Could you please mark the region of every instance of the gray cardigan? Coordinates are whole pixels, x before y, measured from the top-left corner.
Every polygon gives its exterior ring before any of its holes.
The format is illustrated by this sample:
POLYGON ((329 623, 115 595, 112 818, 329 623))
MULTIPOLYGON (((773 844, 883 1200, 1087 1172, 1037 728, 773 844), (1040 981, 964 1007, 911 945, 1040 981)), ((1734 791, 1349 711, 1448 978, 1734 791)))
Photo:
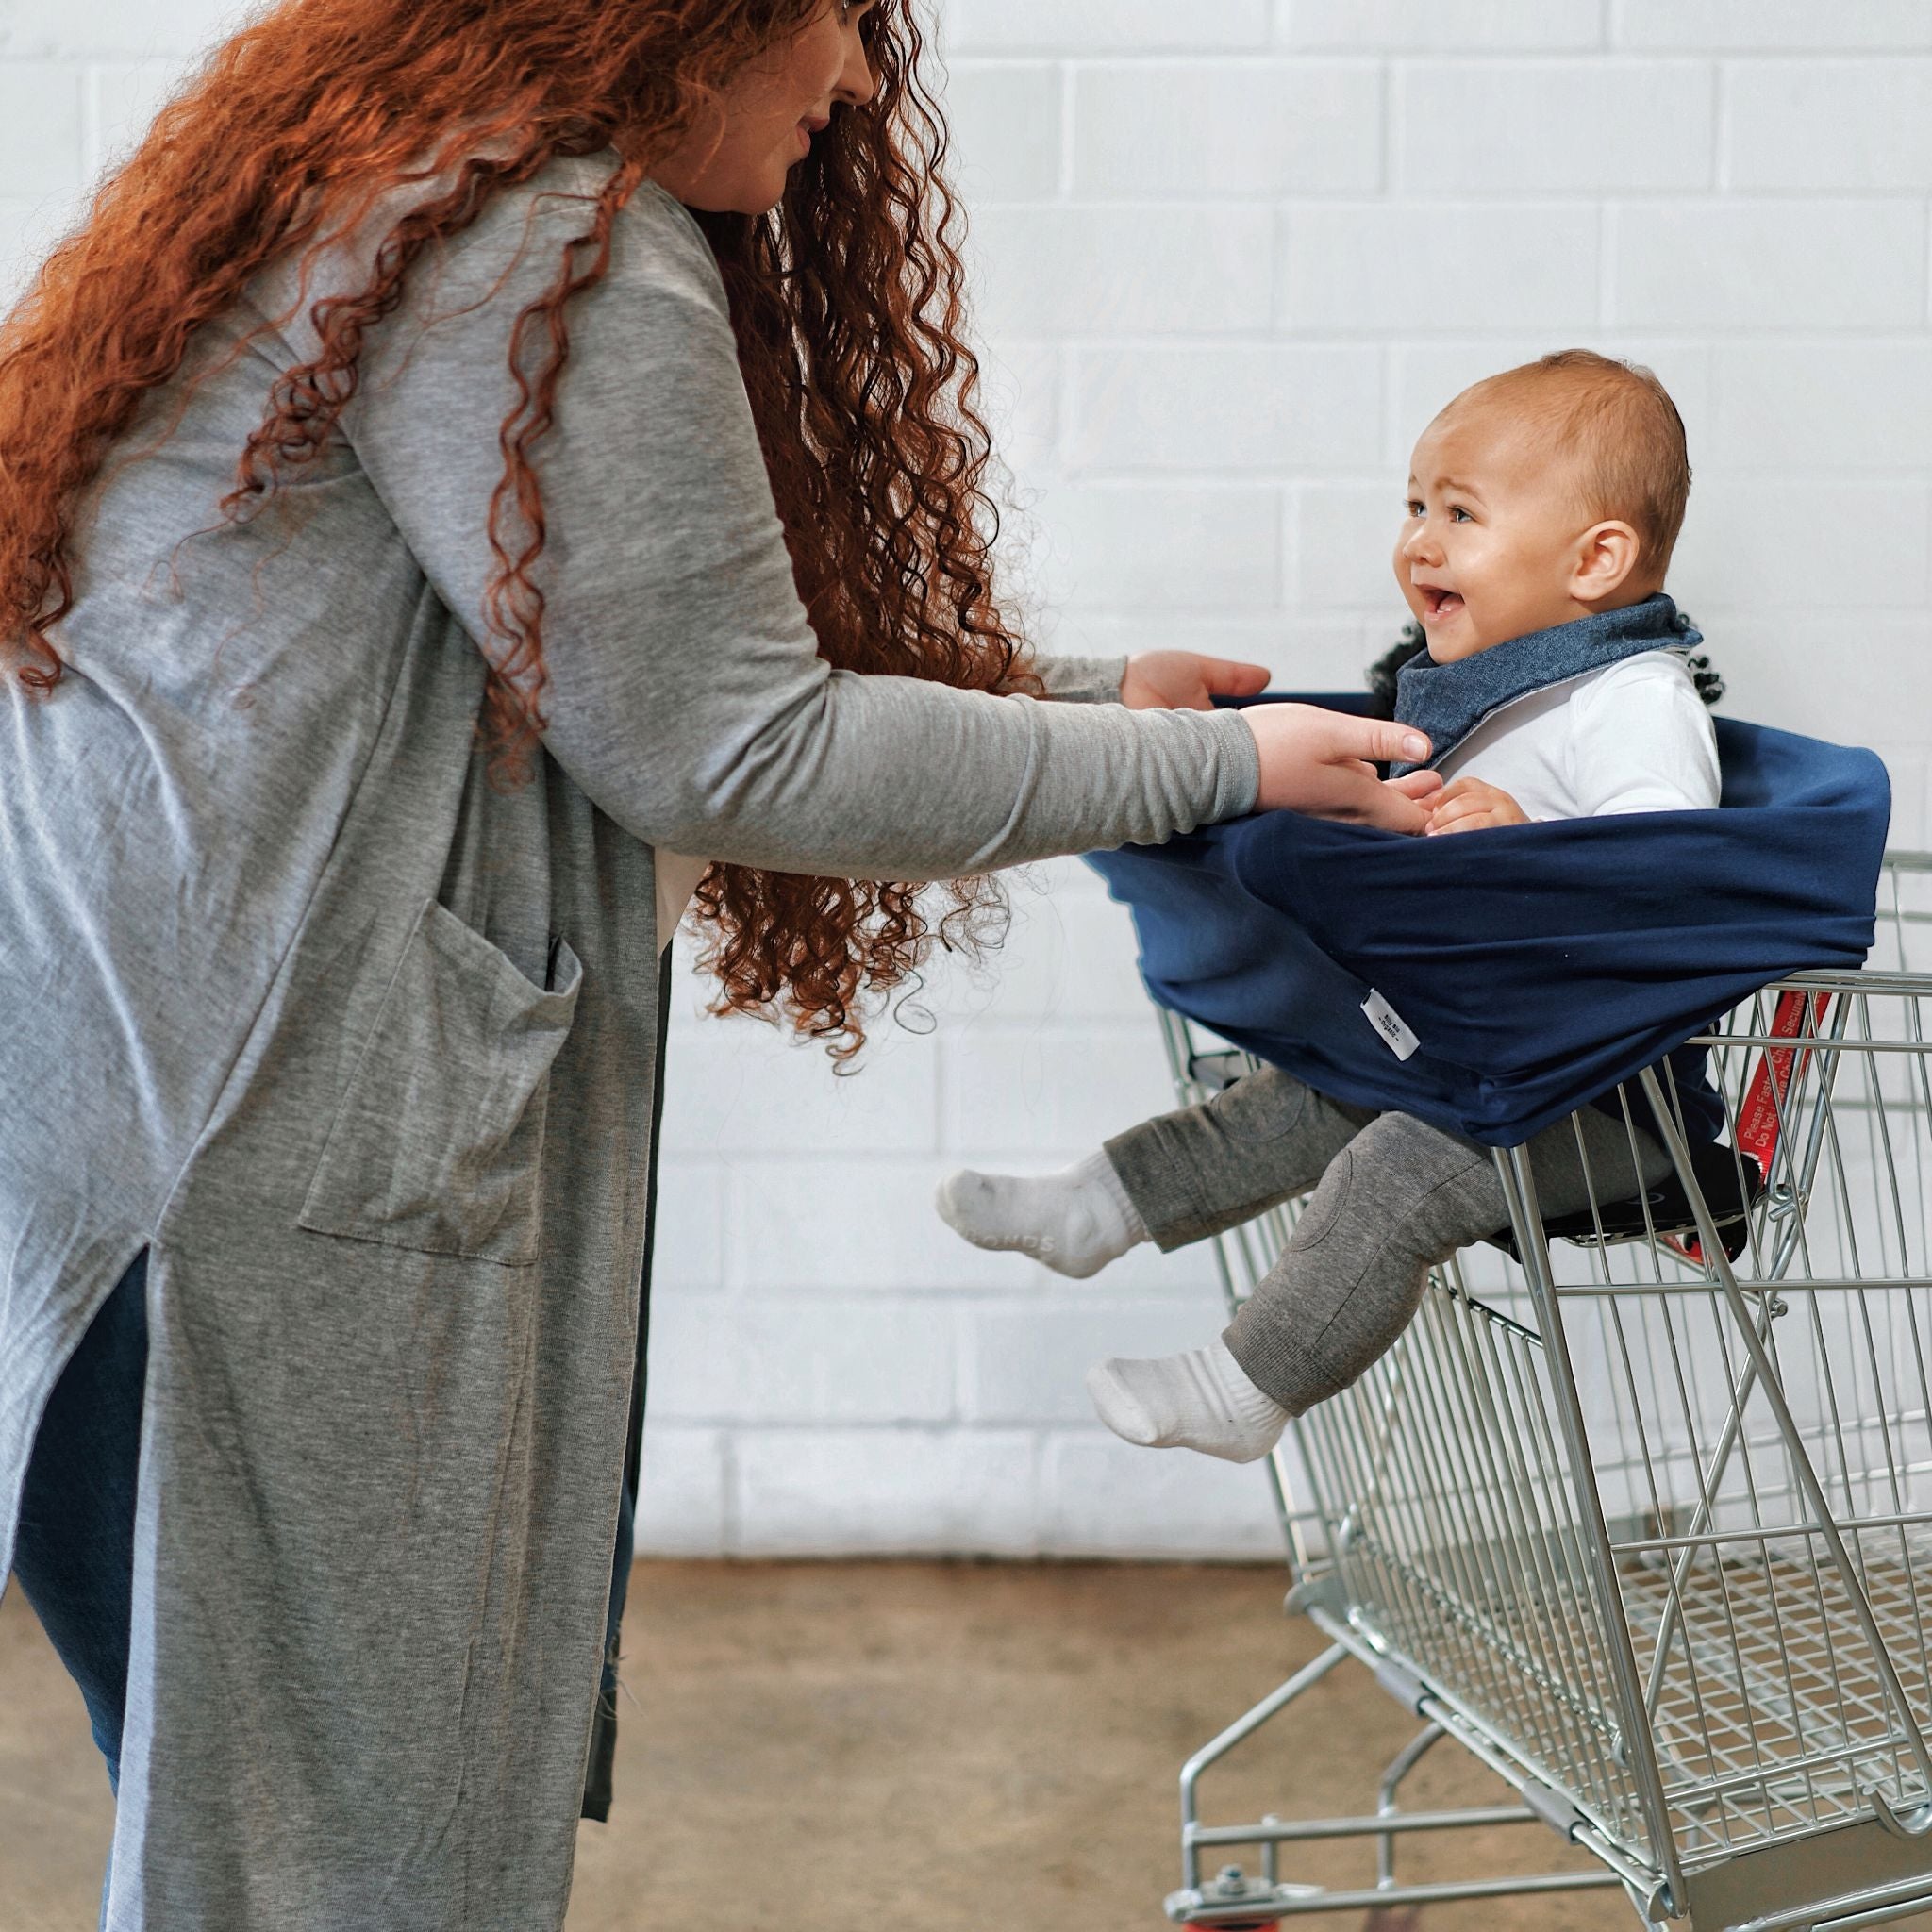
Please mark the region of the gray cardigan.
MULTIPOLYGON (((486 506, 499 475, 508 337, 612 161, 559 161, 418 270, 406 306, 372 334, 346 434, 253 525, 217 529, 215 506, 278 369, 313 349, 306 320, 223 364, 242 329, 290 300, 285 273, 196 339, 191 367, 215 372, 183 410, 179 385, 154 398, 83 524, 81 597, 63 632, 75 669, 48 700, 0 699, 0 1574, 8 1566, 25 1460, 50 1388, 95 1309, 138 1250, 148 1248, 151 1335, 129 1691, 109 1923, 116 1932, 542 1932, 562 1923, 592 1713, 637 1329, 658 995, 652 846, 850 876, 936 877, 1170 833, 1248 808, 1257 783, 1253 740, 1237 717, 1041 704, 829 671, 804 623, 736 365, 722 285, 696 225, 655 187, 619 219, 608 276, 578 301, 556 429, 542 445, 553 724, 533 783, 493 787, 476 755, 486 506)), ((361 283, 368 239, 324 265, 310 297, 361 283)))

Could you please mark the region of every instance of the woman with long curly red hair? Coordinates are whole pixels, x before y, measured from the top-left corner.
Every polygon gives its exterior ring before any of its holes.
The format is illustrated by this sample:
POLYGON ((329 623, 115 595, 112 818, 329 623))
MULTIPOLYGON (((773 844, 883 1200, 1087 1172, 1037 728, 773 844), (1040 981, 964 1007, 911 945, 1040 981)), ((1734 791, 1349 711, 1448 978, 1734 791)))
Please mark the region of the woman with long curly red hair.
POLYGON ((104 1919, 120 1932, 557 1927, 562 1918, 626 1525, 666 932, 691 884, 724 1007, 778 1014, 847 1054, 868 1009, 941 934, 971 940, 999 865, 1170 833, 1263 803, 1419 824, 1415 806, 1354 761, 1401 751, 1394 726, 1206 708, 1259 674, 1171 654, 1116 665, 1034 662, 999 611, 940 111, 919 82, 917 23, 891 0, 287 0, 216 51, 0 325, 0 1574, 17 1574, 82 1688, 121 1799, 104 1919))

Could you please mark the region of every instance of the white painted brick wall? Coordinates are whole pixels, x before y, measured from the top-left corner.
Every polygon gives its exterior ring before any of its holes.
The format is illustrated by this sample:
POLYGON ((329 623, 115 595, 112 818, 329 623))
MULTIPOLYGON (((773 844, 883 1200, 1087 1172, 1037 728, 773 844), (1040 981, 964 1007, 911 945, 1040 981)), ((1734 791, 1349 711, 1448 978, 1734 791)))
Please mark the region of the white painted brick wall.
POLYGON ((1205 198, 1374 192, 1381 186, 1383 149, 1379 119, 1384 75, 1375 62, 1195 60, 1075 65, 1072 78, 1072 192, 1106 201, 1198 201, 1205 198))
POLYGON ((1927 210, 1924 197, 1860 200, 1742 198, 1619 203, 1607 208, 1606 322, 1615 325, 1650 329, 1768 333, 1789 330, 1911 330, 1924 326, 1927 210))
MULTIPOLYGON (((1446 396, 1481 374, 1576 341, 1654 362, 1688 421, 1698 480, 1674 588, 1710 633, 1740 713, 1874 744, 1894 768, 1900 841, 1927 840, 1932 529, 1932 0, 943 0, 953 113, 995 412, 1020 502, 1010 561, 1043 638, 1067 649, 1132 650, 1170 643, 1261 658, 1291 686, 1351 685, 1400 618, 1387 569, 1396 489, 1414 433, 1446 396)), ((1140 1253, 1086 1284, 953 1241, 929 1212, 931 1187, 954 1164, 1056 1165, 1163 1101, 1161 1066, 1122 915, 1077 867, 1052 866, 1017 884, 1014 934, 993 976, 935 971, 930 1035, 883 1027, 865 1073, 848 1081, 755 1025, 701 1021, 684 991, 674 1034, 643 1543, 668 1553, 881 1550, 1254 1555, 1274 1547, 1263 1481, 1255 1472, 1125 1449, 1089 1423, 1078 1377, 1096 1352, 1165 1350, 1213 1332, 1216 1291, 1206 1257, 1140 1253)), ((126 142, 230 10, 203 0, 0 0, 0 290, 70 219, 84 183, 126 142)))
POLYGON ((1597 325, 1602 306, 1601 211, 1591 204, 1417 201, 1391 198, 1376 202, 1289 204, 1280 217, 1274 311, 1278 325, 1291 335, 1335 335, 1383 341, 1403 336, 1476 331, 1493 322, 1574 338, 1597 325))
POLYGON ((1394 66, 1391 137, 1395 192, 1423 201, 1463 194, 1631 193, 1651 191, 1696 192, 1714 182, 1716 87, 1709 63, 1690 60, 1597 58, 1565 60, 1405 61, 1394 66))

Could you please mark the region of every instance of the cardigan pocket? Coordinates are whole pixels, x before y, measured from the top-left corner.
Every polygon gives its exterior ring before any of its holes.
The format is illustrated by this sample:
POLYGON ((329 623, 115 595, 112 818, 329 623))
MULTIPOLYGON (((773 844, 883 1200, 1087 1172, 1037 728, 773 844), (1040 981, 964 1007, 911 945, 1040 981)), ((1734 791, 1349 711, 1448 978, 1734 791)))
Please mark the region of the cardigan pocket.
POLYGON ((305 1229, 418 1251, 527 1266, 537 1259, 541 1166, 550 1069, 572 1023, 583 974, 575 955, 560 938, 553 941, 549 989, 536 987, 500 949, 433 900, 419 916, 336 1113, 298 1221, 305 1229))

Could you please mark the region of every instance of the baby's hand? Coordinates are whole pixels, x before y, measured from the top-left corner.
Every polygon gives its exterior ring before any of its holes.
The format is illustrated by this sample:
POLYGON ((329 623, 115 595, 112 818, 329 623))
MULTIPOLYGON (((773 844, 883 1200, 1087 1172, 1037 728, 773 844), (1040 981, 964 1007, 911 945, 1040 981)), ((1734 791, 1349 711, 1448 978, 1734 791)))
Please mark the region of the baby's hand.
POLYGON ((1430 821, 1425 829, 1425 836, 1499 826, 1523 824, 1530 822, 1514 799, 1505 791, 1479 779, 1465 777, 1452 782, 1432 801, 1430 821))

